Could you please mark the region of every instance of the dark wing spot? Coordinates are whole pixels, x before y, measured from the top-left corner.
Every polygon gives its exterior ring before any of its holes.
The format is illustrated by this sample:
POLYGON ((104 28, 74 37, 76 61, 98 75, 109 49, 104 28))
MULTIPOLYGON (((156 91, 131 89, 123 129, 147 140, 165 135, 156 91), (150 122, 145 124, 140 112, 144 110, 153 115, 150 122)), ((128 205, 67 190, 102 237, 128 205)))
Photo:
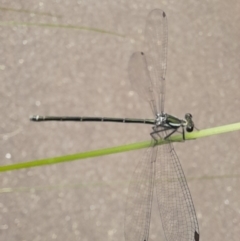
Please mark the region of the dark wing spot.
POLYGON ((195 231, 194 235, 194 239, 195 241, 199 241, 199 234, 195 231))
POLYGON ((163 17, 166 17, 166 15, 164 11, 163 13, 163 17))
POLYGON ((144 55, 143 51, 142 53, 141 51, 141 55, 144 55))

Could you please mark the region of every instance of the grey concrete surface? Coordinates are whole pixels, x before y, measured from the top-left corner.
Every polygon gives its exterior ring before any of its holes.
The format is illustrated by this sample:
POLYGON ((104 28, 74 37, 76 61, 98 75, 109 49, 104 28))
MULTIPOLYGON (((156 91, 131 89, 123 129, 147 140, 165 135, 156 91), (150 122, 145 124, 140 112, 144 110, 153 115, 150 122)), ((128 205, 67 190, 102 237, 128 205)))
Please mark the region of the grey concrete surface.
MULTIPOLYGON (((127 68, 130 55, 143 47, 143 33, 146 17, 149 11, 155 8, 161 8, 166 12, 168 19, 168 55, 166 111, 180 117, 187 112, 192 113, 197 127, 201 129, 238 122, 240 121, 240 57, 239 0, 218 1, 168 0, 170 1, 138 0, 109 1, 105 0, 53 1, 8 1, 0 0, 0 7, 0 136, 0 164, 4 165, 132 143, 149 139, 150 126, 97 123, 32 123, 27 119, 31 114, 71 115, 152 118, 148 105, 133 91, 128 79, 127 68), (52 26, 51 24, 62 25, 86 26, 124 35, 119 36, 86 30, 52 26), (20 26, 22 23, 32 23, 32 26, 20 26)), ((83 241, 104 240, 124 241, 124 208, 129 180, 142 152, 134 152, 125 153, 55 165, 2 173, 0 175, 0 241, 12 241, 79 240, 83 241)), ((223 241, 238 241, 240 236, 240 137, 239 132, 235 132, 174 145, 183 167, 194 201, 200 228, 200 240, 223 241)), ((154 202, 149 240, 165 240, 161 228, 161 222, 154 202)))

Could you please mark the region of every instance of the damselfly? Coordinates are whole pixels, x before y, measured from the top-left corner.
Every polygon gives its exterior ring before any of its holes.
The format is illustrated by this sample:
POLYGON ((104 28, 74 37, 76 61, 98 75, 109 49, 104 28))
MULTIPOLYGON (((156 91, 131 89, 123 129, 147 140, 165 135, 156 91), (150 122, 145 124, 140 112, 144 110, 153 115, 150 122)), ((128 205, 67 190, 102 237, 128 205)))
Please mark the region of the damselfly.
POLYGON ((184 119, 180 119, 164 112, 165 89, 165 79, 167 64, 167 18, 165 12, 159 9, 155 9, 148 14, 145 31, 146 52, 137 52, 132 55, 129 64, 129 74, 132 84, 137 90, 149 103, 155 118, 156 119, 135 119, 119 118, 83 117, 34 116, 30 118, 33 121, 97 121, 148 124, 153 125, 151 134, 153 141, 153 145, 145 153, 138 165, 134 173, 129 187, 125 219, 125 239, 128 241, 147 241, 149 236, 151 213, 154 187, 155 186, 158 205, 166 240, 171 241, 199 241, 199 229, 194 206, 184 173, 169 137, 177 131, 181 131, 183 139, 185 139, 185 128, 187 132, 193 131, 194 127, 191 114, 187 113, 184 119), (159 146, 156 144, 159 139, 163 139, 169 142, 167 144, 159 146))

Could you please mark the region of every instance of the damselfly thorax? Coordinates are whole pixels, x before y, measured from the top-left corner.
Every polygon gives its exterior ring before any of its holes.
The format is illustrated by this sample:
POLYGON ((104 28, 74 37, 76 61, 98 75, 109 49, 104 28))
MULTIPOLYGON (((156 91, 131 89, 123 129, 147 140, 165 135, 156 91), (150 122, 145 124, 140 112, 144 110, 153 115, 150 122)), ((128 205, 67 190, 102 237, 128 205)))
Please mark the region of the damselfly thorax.
MULTIPOLYGON (((185 119, 180 119, 176 117, 165 113, 161 113, 156 115, 155 125, 152 127, 153 131, 152 133, 149 133, 156 142, 158 138, 157 139, 156 134, 163 132, 165 132, 167 133, 164 137, 164 139, 167 139, 181 128, 182 130, 183 141, 184 139, 185 141, 185 128, 187 132, 192 132, 194 128, 194 123, 192 120, 192 115, 189 113, 185 114, 185 119), (165 131, 169 131, 170 130, 168 133, 165 131)), ((158 135, 159 137, 161 136, 159 135, 158 135)))

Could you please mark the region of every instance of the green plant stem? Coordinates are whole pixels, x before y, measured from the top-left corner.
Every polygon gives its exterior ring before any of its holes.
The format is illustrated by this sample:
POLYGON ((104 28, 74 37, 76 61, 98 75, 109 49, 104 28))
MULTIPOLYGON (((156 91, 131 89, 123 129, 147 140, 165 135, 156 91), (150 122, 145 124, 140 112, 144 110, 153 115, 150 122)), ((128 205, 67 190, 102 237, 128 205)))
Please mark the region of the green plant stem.
POLYGON ((18 26, 29 27, 33 26, 35 27, 52 28, 58 28, 71 29, 89 31, 98 32, 98 33, 114 35, 120 37, 125 37, 124 35, 113 32, 100 29, 85 26, 69 25, 58 24, 46 23, 42 23, 24 22, 16 22, 12 21, 8 22, 1 22, 0 20, 0 26, 18 26))
MULTIPOLYGON (((59 163, 66 162, 83 159, 101 156, 117 153, 140 149, 145 148, 152 146, 152 141, 146 141, 137 143, 124 145, 115 147, 98 150, 85 152, 62 156, 44 159, 31 161, 2 166, 0 166, 0 172, 4 172, 14 170, 39 166, 49 165, 59 163)), ((185 140, 191 140, 209 136, 226 133, 228 132, 240 130, 240 123, 233 124, 217 127, 191 132, 193 133, 186 133, 185 140)), ((170 137, 171 142, 178 142, 182 140, 182 135, 181 134, 170 137)), ((164 140, 159 140, 157 144, 158 145, 166 144, 168 142, 164 140)))

